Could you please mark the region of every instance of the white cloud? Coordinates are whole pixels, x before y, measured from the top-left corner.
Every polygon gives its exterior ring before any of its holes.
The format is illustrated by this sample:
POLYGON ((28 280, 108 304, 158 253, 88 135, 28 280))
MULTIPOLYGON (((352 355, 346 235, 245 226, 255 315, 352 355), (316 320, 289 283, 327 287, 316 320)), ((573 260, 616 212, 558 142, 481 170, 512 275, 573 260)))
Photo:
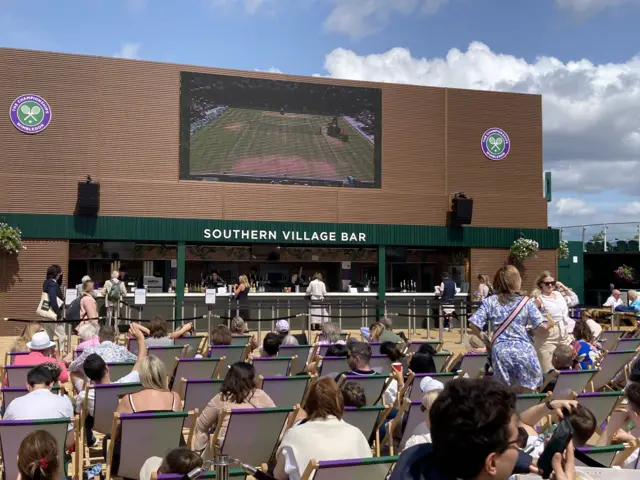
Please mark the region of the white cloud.
POLYGON ((640 201, 634 201, 624 206, 621 210, 623 214, 633 216, 640 218, 640 201))
POLYGON ((277 68, 273 66, 266 70, 258 69, 254 69, 254 71, 263 72, 280 74, 283 73, 280 69, 277 68))
POLYGON ((589 15, 594 14, 606 9, 615 8, 630 5, 639 5, 640 1, 636 0, 555 0, 556 5, 561 9, 568 10, 580 15, 589 15))
POLYGON ((564 216, 582 216, 593 215, 596 211, 595 207, 588 205, 584 200, 573 198, 560 198, 555 203, 556 214, 564 216))
POLYGON ((374 34, 382 30, 388 23, 391 17, 395 15, 402 15, 407 16, 415 12, 419 12, 427 14, 434 14, 450 0, 333 0, 336 5, 324 22, 324 28, 333 33, 345 34, 353 38, 359 38, 374 34))
POLYGON ((134 59, 138 59, 138 52, 140 48, 140 43, 126 43, 122 45, 120 51, 115 53, 113 56, 117 58, 134 59))

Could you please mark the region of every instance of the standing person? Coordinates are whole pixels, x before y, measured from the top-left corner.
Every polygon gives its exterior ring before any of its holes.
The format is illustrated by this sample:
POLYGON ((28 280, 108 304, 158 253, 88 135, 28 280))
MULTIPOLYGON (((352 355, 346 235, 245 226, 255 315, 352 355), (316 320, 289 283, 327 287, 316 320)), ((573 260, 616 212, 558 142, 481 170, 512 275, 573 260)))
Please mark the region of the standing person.
MULTIPOLYGON (((62 311, 61 306, 64 305, 64 299, 59 282, 62 278, 62 268, 58 265, 52 265, 47 268, 46 277, 43 283, 43 292, 47 294, 51 310, 56 314, 57 320, 62 320, 62 311)), ((66 336, 64 324, 45 323, 44 327, 50 339, 57 337, 60 343, 60 349, 64 351, 66 336)))
MULTIPOLYGON (((531 294, 535 304, 548 321, 548 328, 539 330, 534 334, 534 341, 539 360, 543 371, 549 371, 552 367, 552 354, 560 344, 568 344, 570 341, 568 337, 573 330, 576 321, 569 319, 569 308, 564 296, 560 293, 558 285, 553 275, 546 270, 540 274, 536 280, 535 287, 531 294)), ((562 285, 563 290, 567 288, 562 285)))
POLYGON ((469 325, 473 333, 482 339, 488 346, 494 377, 508 384, 526 390, 534 390, 541 386, 543 379, 542 371, 534 346, 528 336, 526 328, 531 327, 535 331, 539 329, 547 330, 546 321, 536 306, 520 293, 521 283, 520 272, 513 266, 507 265, 497 270, 493 283, 496 293, 483 301, 479 309, 469 320, 469 325), (482 330, 489 321, 492 325, 491 331, 495 332, 491 340, 482 330))
POLYGON ((81 321, 78 327, 79 328, 89 323, 98 324, 98 312, 96 299, 93 297, 94 284, 91 280, 87 282, 83 283, 83 293, 80 302, 80 319, 81 321))
MULTIPOLYGON (((323 302, 327 292, 326 287, 323 281, 323 276, 319 273, 315 273, 312 280, 307 287, 306 294, 311 296, 312 305, 315 302, 323 302)), ((321 306, 317 307, 310 307, 311 323, 312 330, 317 331, 321 330, 321 324, 329 321, 327 309, 321 306)))
POLYGON ((248 300, 248 296, 250 288, 249 280, 246 275, 241 275, 238 279, 239 283, 233 286, 233 293, 237 302, 238 314, 243 320, 247 321, 250 317, 249 313, 248 300))
POLYGON ((489 276, 482 274, 478 276, 479 285, 478 287, 476 299, 478 302, 482 302, 485 299, 489 297, 492 291, 492 287, 490 283, 489 276))
MULTIPOLYGON (((449 274, 445 272, 441 277, 442 281, 439 288, 440 294, 440 300, 445 301, 453 301, 457 292, 457 284, 450 278, 449 274)), ((442 305, 442 310, 444 314, 444 328, 447 332, 451 331, 450 324, 452 317, 457 317, 454 306, 450 305, 442 305)))
POLYGON ((126 287, 123 281, 119 280, 120 272, 114 270, 111 274, 111 279, 106 281, 101 291, 101 293, 104 297, 107 310, 107 318, 109 322, 116 321, 119 315, 121 299, 125 298, 127 293, 126 287))

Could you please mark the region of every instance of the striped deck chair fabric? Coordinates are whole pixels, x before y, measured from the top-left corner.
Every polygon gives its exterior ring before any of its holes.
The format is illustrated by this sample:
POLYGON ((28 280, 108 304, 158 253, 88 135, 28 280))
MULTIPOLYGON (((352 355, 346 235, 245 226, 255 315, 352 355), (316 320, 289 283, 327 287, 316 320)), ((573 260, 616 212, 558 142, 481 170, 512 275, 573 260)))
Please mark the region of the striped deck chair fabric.
POLYGON ((441 349, 443 344, 436 340, 428 340, 424 341, 411 341, 408 346, 408 350, 407 353, 417 353, 421 346, 425 344, 431 344, 434 349, 437 353, 441 349))
POLYGON ((596 419, 596 424, 600 427, 604 424, 614 408, 623 397, 623 392, 602 392, 590 393, 580 393, 576 399, 579 403, 591 411, 594 415, 596 419))
POLYGON ((139 351, 138 342, 137 338, 133 337, 129 337, 127 340, 127 347, 128 351, 137 356, 139 351))
POLYGON ((261 389, 271 398, 277 407, 292 407, 296 405, 301 405, 305 395, 311 377, 307 375, 285 377, 279 376, 260 376, 261 389))
POLYGON ((621 338, 617 343, 613 351, 625 351, 636 350, 640 345, 640 338, 621 338))
POLYGON ((631 351, 613 351, 608 353, 602 360, 599 365, 599 372, 593 377, 592 381, 594 390, 597 391, 603 388, 611 382, 614 378, 633 358, 636 354, 635 350, 631 351))
POLYGON ((259 357, 251 360, 257 376, 289 376, 292 363, 295 359, 292 357, 259 357))
POLYGON ((614 350, 618 342, 623 336, 626 332, 623 330, 603 330, 598 338, 598 342, 603 350, 610 351, 614 350))
POLYGON ((154 356, 161 360, 165 366, 167 372, 169 372, 174 364, 175 358, 185 357, 185 351, 189 348, 185 346, 154 346, 148 347, 148 356, 154 356))
POLYGON ((188 358, 193 358, 196 354, 201 353, 201 347, 205 344, 207 336, 205 335, 188 335, 174 339, 174 346, 187 346, 185 357, 188 358))
POLYGON ((264 408, 260 409, 235 409, 224 413, 228 416, 229 420, 225 436, 216 449, 218 453, 228 455, 233 458, 238 458, 250 465, 259 465, 269 462, 275 451, 288 416, 294 410, 291 408, 264 408))
POLYGON ((110 378, 114 381, 122 378, 129 374, 132 370, 135 365, 135 362, 126 362, 122 363, 108 363, 106 364, 109 369, 110 374, 110 378))
POLYGON ((174 363, 173 370, 171 376, 173 381, 170 387, 174 391, 180 393, 182 398, 182 385, 180 380, 183 378, 192 379, 211 379, 216 378, 224 362, 216 358, 178 358, 174 363))
MULTIPOLYGON (((162 474, 152 473, 151 480, 184 480, 184 474, 162 474)), ((229 478, 236 478, 240 480, 249 478, 246 473, 241 469, 235 468, 229 470, 229 478)), ((206 479, 215 479, 216 475, 215 471, 207 471, 201 473, 195 480, 206 479)))
POLYGON ((369 364, 371 369, 375 371, 379 374, 389 375, 391 368, 391 361, 388 356, 384 355, 372 355, 369 364))
MULTIPOLYGON (((0 387, 0 392, 2 395, 2 405, 4 410, 14 399, 19 398, 29 393, 29 390, 25 387, 0 387)), ((60 386, 54 386, 51 391, 56 394, 60 394, 60 386)))
POLYGON ((367 376, 359 375, 346 375, 340 378, 340 386, 341 386, 348 382, 354 382, 360 385, 364 389, 367 405, 369 406, 377 404, 381 402, 383 393, 386 389, 391 378, 387 375, 371 375, 367 376))
POLYGON ((225 357, 225 365, 228 366, 233 365, 233 364, 244 360, 246 350, 246 345, 212 345, 209 349, 208 357, 213 358, 220 358, 225 357))
POLYGON ((27 355, 31 352, 7 352, 5 355, 5 365, 13 365, 15 358, 19 356, 27 355))
POLYGON ((553 399, 558 400, 565 400, 570 398, 572 392, 578 393, 582 393, 599 370, 593 370, 563 370, 559 371, 552 394, 553 399))
MULTIPOLYGON (((179 381, 182 385, 181 390, 183 393, 183 411, 192 411, 196 409, 201 413, 206 406, 220 391, 221 386, 224 379, 194 379, 176 378, 174 383, 179 381)), ((191 417, 187 417, 185 421, 184 427, 187 428, 191 427, 191 417)))
POLYGON ((350 371, 351 369, 348 364, 346 357, 323 357, 322 362, 320 366, 320 375, 329 377, 334 378, 341 373, 346 371, 350 371))
POLYGON ((250 341, 252 336, 250 335, 232 335, 232 339, 231 344, 233 346, 246 346, 250 341))
MULTIPOLYGON (((618 453, 625 450, 625 445, 613 445, 609 446, 593 446, 577 447, 576 450, 578 450, 585 454, 594 460, 607 467, 610 467, 618 453)), ((576 466, 585 465, 577 459, 575 461, 576 466)))
POLYGON ((441 351, 436 353, 436 354, 433 358, 436 368, 436 372, 442 372, 447 363, 452 356, 451 352, 445 351, 441 351))
POLYGON ((308 480, 312 478, 315 480, 385 480, 398 459, 397 455, 388 457, 378 457, 358 459, 323 461, 318 461, 312 460, 305 470, 301 480, 308 480))
POLYGON ((380 348, 382 344, 382 342, 369 342, 369 344, 371 348, 371 352, 372 356, 374 356, 381 355, 380 348))
MULTIPOLYGON (((113 421, 113 415, 117 408, 120 398, 125 395, 138 392, 142 390, 142 385, 139 383, 123 383, 121 384, 113 383, 109 384, 89 386, 88 388, 94 390, 94 430, 101 433, 106 434, 111 432, 113 421)), ((85 411, 83 406, 83 416, 90 413, 85 411)), ((88 395, 85 396, 88 405, 88 395)))
POLYGON ((404 425, 404 429, 401 436, 399 446, 399 451, 403 450, 407 441, 411 436, 418 425, 424 421, 424 415, 421 409, 422 403, 421 401, 411 401, 405 413, 404 425))
MULTIPOLYGON (((130 478, 138 478, 141 467, 147 459, 153 456, 163 457, 169 451, 179 446, 182 435, 183 423, 190 412, 153 412, 153 413, 113 414, 117 422, 111 432, 113 439, 117 434, 117 425, 120 425, 120 442, 121 446, 119 466, 117 472, 114 476, 130 478)), ((112 440, 109 444, 107 459, 107 480, 111 479, 111 468, 113 461, 114 443, 112 440)), ((192 439, 188 438, 187 444, 192 439)))
POLYGON ((460 370, 470 378, 478 378, 484 375, 485 371, 485 367, 487 363, 487 353, 468 353, 463 356, 461 365, 460 370))
POLYGON ((516 397, 516 411, 520 414, 532 407, 538 405, 544 401, 548 398, 547 394, 539 393, 541 394, 518 394, 516 397))
MULTIPOLYGON (((18 478, 18 472, 16 460, 20 444, 25 437, 31 433, 40 430, 48 431, 56 440, 58 447, 58 458, 63 460, 65 453, 65 442, 67 433, 71 419, 61 418, 55 419, 29 420, 0 420, 0 448, 4 461, 4 468, 3 477, 8 480, 12 480, 18 478)), ((66 479, 65 473, 61 467, 59 480, 66 479)))
POLYGON ((382 405, 374 405, 376 406, 354 407, 344 407, 344 415, 343 420, 359 429, 368 440, 374 432, 374 428, 381 422, 380 415, 387 409, 382 405))
POLYGON ((33 365, 28 366, 18 365, 4 365, 8 386, 13 387, 24 387, 27 382, 27 375, 30 369, 33 368, 33 365))

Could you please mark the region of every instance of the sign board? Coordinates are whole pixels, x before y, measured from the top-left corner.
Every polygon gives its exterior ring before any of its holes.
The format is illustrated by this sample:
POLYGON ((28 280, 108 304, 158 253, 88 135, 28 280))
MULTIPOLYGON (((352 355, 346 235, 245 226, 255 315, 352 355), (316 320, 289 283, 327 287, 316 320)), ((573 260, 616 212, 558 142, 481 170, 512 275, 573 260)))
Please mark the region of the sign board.
POLYGON ((134 304, 137 305, 145 305, 146 303, 146 289, 142 288, 137 288, 136 290, 135 288, 134 299, 134 304))
POLYGON ((342 269, 345 270, 350 270, 351 268, 351 262, 349 261, 343 261, 342 264, 342 269))
POLYGON ((481 140, 481 147, 485 156, 490 159, 496 161, 504 159, 509 153, 511 145, 509 137, 505 131, 500 128, 494 127, 487 130, 484 133, 481 140))
POLYGON ((579 263, 578 258, 578 256, 573 256, 573 263, 575 264, 579 263))
POLYGON ((46 100, 39 95, 31 94, 26 94, 18 97, 13 101, 10 107, 10 119, 15 128, 24 133, 29 134, 36 134, 46 129, 51 122, 52 114, 50 107, 46 100))
POLYGON ((69 306, 77 297, 77 289, 73 288, 75 289, 66 289, 65 294, 65 305, 69 306))
POLYGON ((216 302, 216 289, 206 289, 205 294, 205 304, 209 305, 217 303, 216 302))

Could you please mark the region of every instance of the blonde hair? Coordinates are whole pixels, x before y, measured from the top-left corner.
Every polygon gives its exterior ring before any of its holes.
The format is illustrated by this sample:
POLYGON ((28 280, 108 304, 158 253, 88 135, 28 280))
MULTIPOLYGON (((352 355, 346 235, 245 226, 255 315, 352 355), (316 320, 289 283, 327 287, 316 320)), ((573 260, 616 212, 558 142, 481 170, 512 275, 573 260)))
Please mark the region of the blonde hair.
POLYGON ((554 275, 549 271, 542 271, 537 277, 534 283, 533 291, 532 289, 530 296, 534 298, 539 298, 542 294, 541 284, 545 278, 550 277, 555 279, 555 275, 554 275))
POLYGON ((119 272, 115 270, 111 272, 111 280, 114 280, 119 278, 119 272))
POLYGON ((241 317, 237 316, 231 320, 230 325, 230 329, 232 334, 244 334, 246 331, 246 323, 241 317))
POLYGON ((92 292, 93 292, 94 287, 94 283, 92 280, 88 280, 90 281, 87 281, 82 284, 82 290, 83 294, 89 294, 92 292))
POLYGON ((638 298, 638 292, 635 290, 628 290, 627 294, 629 299, 633 299, 634 300, 638 298))
POLYGON ((239 283, 245 286, 245 287, 249 287, 250 285, 248 279, 249 278, 245 275, 240 275, 239 278, 239 283))
POLYGON ((424 393, 422 400, 422 405, 425 410, 425 422, 428 428, 430 425, 429 412, 442 390, 431 390, 424 393))
POLYGON ((78 335, 82 341, 86 341, 98 335, 99 331, 99 325, 95 323, 90 323, 83 325, 78 328, 78 335))
POLYGON ((491 286, 490 280, 489 276, 484 274, 480 274, 479 276, 478 274, 478 279, 481 284, 484 284, 488 286, 491 286))
POLYGON ((322 324, 321 340, 328 342, 331 344, 333 344, 340 340, 340 330, 337 324, 329 322, 322 324))
POLYGON ((142 360, 139 367, 140 382, 144 389, 165 390, 167 389, 167 376, 164 363, 157 356, 150 355, 142 360))
POLYGON ((323 281, 323 277, 321 273, 317 272, 313 275, 312 279, 315 280, 323 281))
POLYGON ((370 340, 376 341, 376 342, 380 340, 380 336, 381 336, 385 329, 385 327, 380 323, 376 323, 370 327, 370 340))
POLYGON ((499 269, 498 269, 494 277, 493 287, 501 303, 506 303, 514 297, 522 294, 520 290, 521 289, 522 279, 519 272, 515 266, 511 265, 505 265, 499 269))
POLYGON ((34 334, 42 330, 42 325, 38 322, 31 322, 24 327, 20 337, 16 339, 14 343, 11 348, 11 353, 18 352, 26 352, 31 351, 26 347, 27 342, 31 341, 34 334))

